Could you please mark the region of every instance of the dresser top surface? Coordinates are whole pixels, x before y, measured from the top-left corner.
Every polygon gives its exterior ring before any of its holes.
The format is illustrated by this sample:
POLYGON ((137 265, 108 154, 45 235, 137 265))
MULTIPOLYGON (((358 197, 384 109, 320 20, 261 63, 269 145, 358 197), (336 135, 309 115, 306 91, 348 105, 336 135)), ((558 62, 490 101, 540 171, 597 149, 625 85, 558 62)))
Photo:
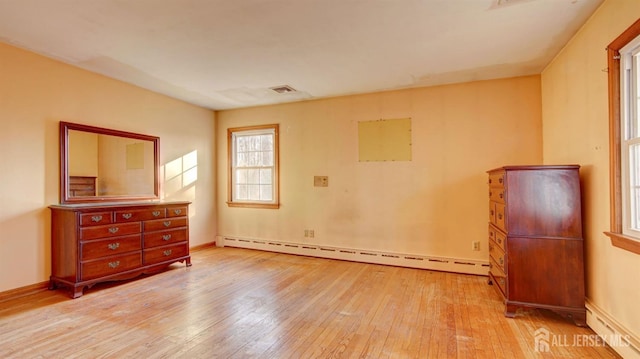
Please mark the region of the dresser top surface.
POLYGON ((131 202, 118 202, 96 203, 66 204, 53 205, 49 206, 50 209, 63 210, 105 210, 103 209, 111 210, 121 208, 138 208, 142 209, 147 208, 151 208, 159 206, 169 206, 188 205, 192 203, 189 201, 133 201, 131 202))
POLYGON ((503 171, 512 171, 516 170, 520 171, 527 170, 570 170, 579 169, 581 165, 572 164, 570 165, 510 165, 492 169, 487 171, 487 173, 503 171))

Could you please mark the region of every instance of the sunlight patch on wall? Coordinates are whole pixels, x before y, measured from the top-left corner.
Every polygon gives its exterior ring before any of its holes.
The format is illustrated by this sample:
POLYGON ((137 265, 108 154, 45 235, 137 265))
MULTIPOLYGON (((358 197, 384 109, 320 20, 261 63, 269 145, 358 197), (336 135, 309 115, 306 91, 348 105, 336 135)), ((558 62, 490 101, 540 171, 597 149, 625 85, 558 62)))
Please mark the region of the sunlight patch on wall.
POLYGON ((191 200, 195 199, 195 184, 198 178, 197 155, 197 149, 180 157, 168 162, 162 166, 162 175, 163 181, 162 186, 164 199, 170 199, 179 194, 181 199, 187 199, 191 200))

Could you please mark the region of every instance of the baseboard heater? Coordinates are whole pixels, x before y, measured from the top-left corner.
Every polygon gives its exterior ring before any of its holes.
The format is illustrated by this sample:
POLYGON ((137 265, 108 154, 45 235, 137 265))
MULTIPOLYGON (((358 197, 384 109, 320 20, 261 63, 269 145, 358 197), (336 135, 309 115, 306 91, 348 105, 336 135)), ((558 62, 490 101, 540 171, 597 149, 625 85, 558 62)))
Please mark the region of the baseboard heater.
POLYGON ((407 267, 486 276, 489 269, 489 261, 482 261, 439 257, 423 256, 412 254, 405 254, 327 246, 246 238, 219 236, 216 241, 217 245, 221 247, 233 247, 262 250, 283 253, 342 260, 407 267))
POLYGON ((587 313, 587 325, 605 342, 624 358, 631 359, 640 359, 640 338, 636 337, 627 329, 616 321, 614 318, 591 302, 587 299, 586 305, 587 313))

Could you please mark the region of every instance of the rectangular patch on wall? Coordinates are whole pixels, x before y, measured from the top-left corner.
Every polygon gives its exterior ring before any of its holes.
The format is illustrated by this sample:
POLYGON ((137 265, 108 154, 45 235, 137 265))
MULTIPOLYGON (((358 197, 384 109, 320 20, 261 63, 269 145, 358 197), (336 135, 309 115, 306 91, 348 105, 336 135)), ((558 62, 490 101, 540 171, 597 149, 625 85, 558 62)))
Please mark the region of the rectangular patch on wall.
POLYGON ((139 143, 127 144, 126 147, 126 170, 140 169, 144 169, 144 143, 140 142, 139 143))
POLYGON ((404 119, 385 119, 373 121, 364 121, 358 123, 358 135, 359 161, 411 161, 412 157, 411 145, 411 117, 404 119))

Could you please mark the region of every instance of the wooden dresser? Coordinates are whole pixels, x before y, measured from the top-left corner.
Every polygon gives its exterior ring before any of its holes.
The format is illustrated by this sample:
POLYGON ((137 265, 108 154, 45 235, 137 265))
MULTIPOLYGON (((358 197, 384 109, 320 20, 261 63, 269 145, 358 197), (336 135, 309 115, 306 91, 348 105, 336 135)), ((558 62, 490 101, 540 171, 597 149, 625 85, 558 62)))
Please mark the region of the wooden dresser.
POLYGON ((586 326, 583 251, 579 166, 506 166, 489 171, 489 241, 490 263, 489 281, 505 301, 505 316, 514 318, 517 308, 538 308, 550 310, 572 320, 579 326, 586 326))
POLYGON ((50 289, 54 289, 61 285, 69 287, 73 298, 81 297, 84 287, 90 287, 99 282, 127 279, 143 274, 156 272, 175 262, 184 262, 190 267, 188 202, 147 202, 143 203, 50 205, 52 229, 51 239, 52 267, 50 282, 50 289))

